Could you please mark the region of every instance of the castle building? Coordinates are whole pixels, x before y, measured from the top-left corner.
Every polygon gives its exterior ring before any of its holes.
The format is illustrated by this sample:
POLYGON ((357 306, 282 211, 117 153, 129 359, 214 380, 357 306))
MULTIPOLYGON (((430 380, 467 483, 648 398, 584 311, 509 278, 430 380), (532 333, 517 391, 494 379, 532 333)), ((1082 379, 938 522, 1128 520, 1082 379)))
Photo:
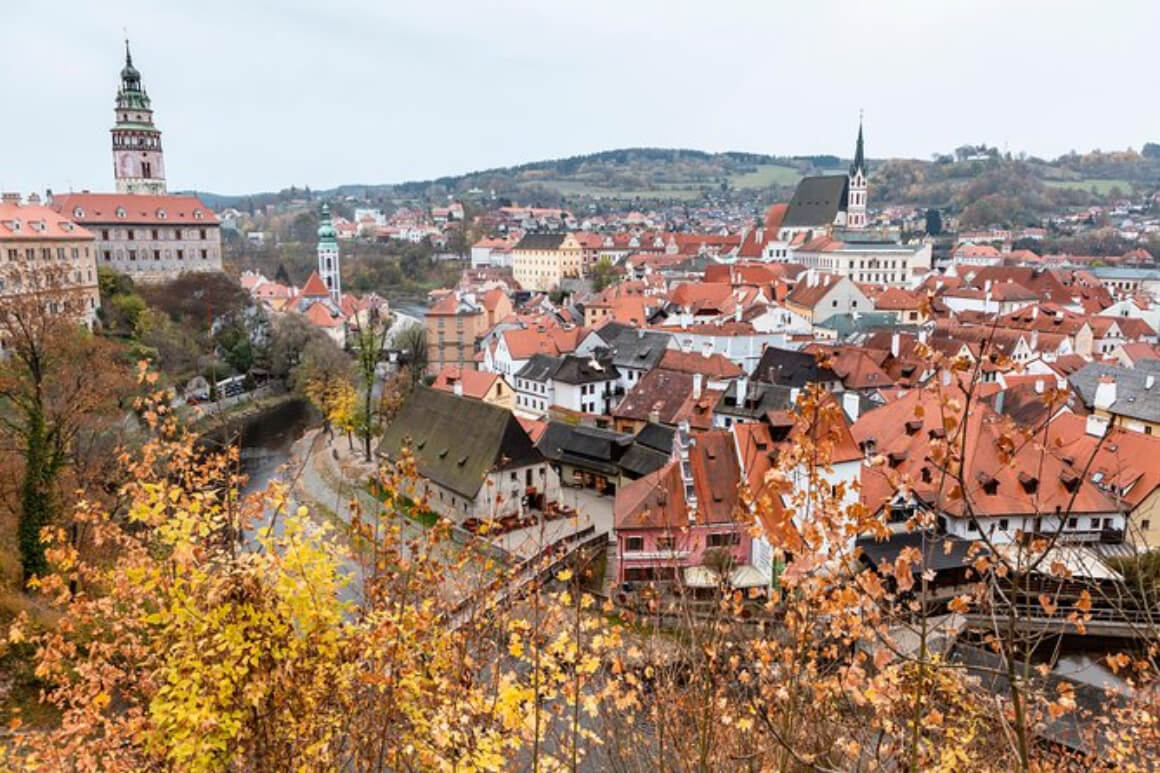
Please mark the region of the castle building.
POLYGON ((318 239, 317 249, 318 261, 318 274, 325 284, 335 304, 339 304, 341 299, 340 257, 336 231, 332 222, 328 205, 324 203, 322 207, 320 224, 317 231, 318 239))
POLYGON ((127 41, 126 56, 115 108, 116 123, 112 131, 115 193, 94 193, 87 191, 50 196, 47 203, 53 210, 94 234, 96 265, 127 274, 137 281, 153 282, 171 280, 184 272, 221 271, 222 254, 220 224, 216 214, 197 197, 167 195, 160 131, 153 124, 151 102, 142 85, 140 72, 134 67, 127 41))
MULTIPOLYGON (((9 303, 25 301, 38 304, 46 313, 71 315, 91 329, 96 318, 99 301, 93 234, 52 209, 41 205, 35 193, 23 204, 19 194, 5 193, 0 199, 0 300, 9 303)), ((0 356, 6 344, 0 338, 0 356)))
POLYGON ((116 189, 117 193, 144 194, 166 194, 166 187, 161 133, 154 124, 150 98, 142 85, 140 74, 133 64, 128 40, 126 40, 126 61, 121 73, 121 86, 117 93, 115 114, 116 122, 111 131, 116 189))

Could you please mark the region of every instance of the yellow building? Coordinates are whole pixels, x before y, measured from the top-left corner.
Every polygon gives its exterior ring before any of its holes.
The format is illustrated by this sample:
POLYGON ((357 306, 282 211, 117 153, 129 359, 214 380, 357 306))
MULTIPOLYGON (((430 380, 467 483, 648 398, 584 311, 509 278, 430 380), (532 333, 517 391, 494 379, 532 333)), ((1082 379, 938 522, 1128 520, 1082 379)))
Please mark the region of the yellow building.
POLYGON ((584 274, 584 248, 573 234, 542 233, 525 235, 512 249, 512 259, 513 277, 523 289, 546 292, 558 287, 565 278, 581 278, 584 274))
POLYGON ((22 203, 19 194, 3 194, 0 204, 0 295, 6 302, 12 299, 40 300, 43 308, 52 313, 71 314, 91 329, 95 323, 99 302, 94 235, 51 209, 41 205, 34 194, 27 203, 22 203))

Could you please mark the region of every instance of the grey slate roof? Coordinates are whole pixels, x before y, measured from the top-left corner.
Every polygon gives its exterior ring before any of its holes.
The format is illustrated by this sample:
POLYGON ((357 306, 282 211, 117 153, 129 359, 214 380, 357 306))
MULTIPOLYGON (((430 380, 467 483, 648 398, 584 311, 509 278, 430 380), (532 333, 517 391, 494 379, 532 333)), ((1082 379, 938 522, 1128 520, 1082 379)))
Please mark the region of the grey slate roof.
POLYGON ((746 395, 743 401, 737 399, 741 381, 731 381, 715 406, 714 413, 744 419, 759 419, 770 411, 787 411, 793 408, 792 391, 791 387, 746 380, 746 395))
POLYGON ((617 367, 650 370, 657 366, 672 338, 671 334, 634 328, 629 328, 618 332, 611 342, 612 361, 617 367))
POLYGON ((514 246, 513 250, 554 250, 558 249, 565 238, 565 234, 561 233, 529 233, 524 235, 518 243, 514 246))
POLYGON ((677 432, 674 428, 654 423, 648 423, 637 433, 636 442, 641 445, 668 455, 672 453, 674 438, 677 432))
POLYGON ((606 475, 617 475, 619 471, 618 462, 633 440, 632 435, 590 427, 579 426, 557 421, 550 421, 536 447, 550 460, 596 471, 606 475))
POLYGON ((1068 381, 1088 407, 1093 405, 1097 386, 1102 375, 1111 375, 1116 381, 1116 399, 1110 409, 1111 413, 1152 423, 1160 422, 1160 360, 1145 359, 1136 363, 1136 368, 1127 368, 1099 363, 1090 363, 1069 376, 1068 381), (1146 383, 1149 375, 1153 376, 1153 385, 1150 390, 1146 383))
POLYGON ((378 449, 378 454, 396 460, 406 444, 415 454, 418 475, 470 499, 475 499, 489 471, 540 463, 544 458, 510 411, 482 401, 458 397, 450 393, 419 385, 412 393, 384 433, 378 449))
POLYGON ((838 213, 847 209, 849 178, 844 175, 829 175, 802 178, 782 220, 782 227, 816 227, 832 225, 838 213))
POLYGON ((535 353, 515 375, 518 378, 540 382, 546 382, 555 373, 562 363, 561 358, 541 353, 535 353))
POLYGON ((752 374, 753 378, 758 381, 787 387, 802 388, 811 383, 819 383, 835 382, 840 380, 831 368, 819 365, 817 358, 814 354, 771 347, 767 347, 752 374))
POLYGON ((552 376, 553 380, 569 384, 584 384, 619 379, 619 373, 615 366, 608 360, 597 362, 591 358, 571 355, 566 355, 561 359, 559 364, 552 376))
POLYGON ((830 316, 823 321, 815 324, 814 326, 834 331, 839 338, 844 338, 859 332, 886 328, 912 330, 898 325, 895 314, 888 312, 869 312, 860 314, 856 317, 851 314, 838 314, 830 316))

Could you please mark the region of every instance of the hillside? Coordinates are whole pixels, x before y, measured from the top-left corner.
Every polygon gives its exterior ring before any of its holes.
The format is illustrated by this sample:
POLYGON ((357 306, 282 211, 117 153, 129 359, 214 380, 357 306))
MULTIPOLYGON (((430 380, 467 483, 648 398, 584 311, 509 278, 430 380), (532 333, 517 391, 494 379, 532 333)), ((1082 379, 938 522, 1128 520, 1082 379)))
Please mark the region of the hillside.
MULTIPOLYGON (((422 204, 445 201, 448 196, 491 197, 531 204, 609 206, 648 202, 690 202, 708 197, 715 202, 745 200, 770 201, 787 196, 801 176, 843 170, 850 161, 833 156, 783 157, 738 152, 714 153, 687 149, 630 148, 397 184, 350 184, 319 191, 294 187, 275 193, 229 196, 198 192, 213 208, 246 207, 301 199, 349 197, 381 205, 422 204)), ((1058 207, 1081 206, 1149 192, 1160 187, 1160 145, 1146 144, 1143 151, 1073 153, 1051 160, 1004 155, 987 146, 964 146, 930 161, 914 159, 870 159, 871 201, 876 205, 909 205, 941 208, 968 215, 967 220, 1031 220, 1058 207)))

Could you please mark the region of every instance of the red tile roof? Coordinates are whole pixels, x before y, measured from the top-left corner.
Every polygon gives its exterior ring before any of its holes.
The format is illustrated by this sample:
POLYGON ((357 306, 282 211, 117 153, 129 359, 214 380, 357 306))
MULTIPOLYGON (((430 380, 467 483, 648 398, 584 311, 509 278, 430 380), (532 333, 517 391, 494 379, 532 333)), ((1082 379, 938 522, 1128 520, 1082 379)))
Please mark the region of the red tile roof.
POLYGON ((476 399, 483 399, 490 391, 499 377, 498 374, 471 369, 464 369, 454 365, 445 365, 436 376, 431 386, 444 391, 453 392, 456 383, 461 384, 463 396, 476 399))
POLYGON ((745 375, 744 370, 720 353, 712 353, 707 356, 703 354, 692 352, 685 352, 674 349, 666 349, 662 355, 657 367, 668 370, 686 373, 699 373, 708 378, 717 379, 726 379, 737 378, 745 375))
POLYGON ((70 193, 54 196, 50 207, 80 223, 112 224, 116 223, 168 225, 218 225, 218 218, 208 206, 195 196, 127 194, 111 193, 70 193), (117 216, 119 209, 124 211, 124 217, 117 216))
POLYGON ((311 275, 303 286, 298 297, 309 298, 320 298, 329 297, 330 293, 317 271, 312 271, 311 275))
POLYGON ((93 234, 70 220, 68 215, 64 215, 48 207, 37 205, 0 203, 0 239, 28 241, 43 240, 93 240, 93 234))

